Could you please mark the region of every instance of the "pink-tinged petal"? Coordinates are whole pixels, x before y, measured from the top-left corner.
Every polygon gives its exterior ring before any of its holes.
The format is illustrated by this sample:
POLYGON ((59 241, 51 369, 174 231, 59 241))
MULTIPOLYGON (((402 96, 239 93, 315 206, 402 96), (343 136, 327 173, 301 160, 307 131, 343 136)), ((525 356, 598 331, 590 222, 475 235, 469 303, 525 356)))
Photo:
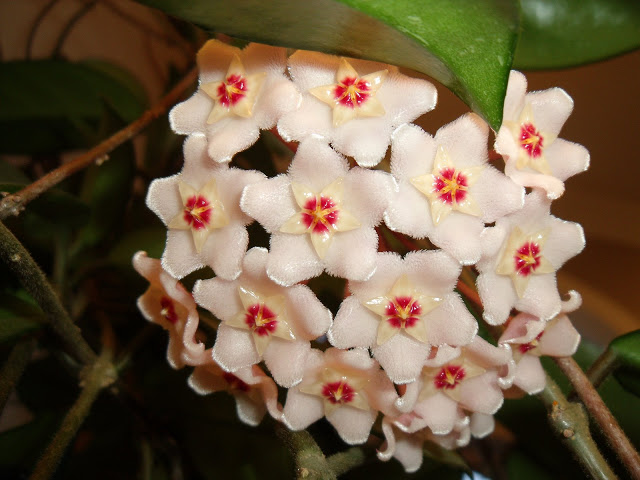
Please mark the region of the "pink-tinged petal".
POLYGON ((533 117, 539 130, 555 136, 557 136, 561 129, 573 110, 573 101, 569 95, 562 89, 557 87, 541 91, 531 92, 526 95, 526 102, 530 103, 533 117))
POLYGON ((381 429, 385 439, 385 441, 382 445, 377 451, 377 457, 382 461, 387 461, 391 459, 395 452, 396 448, 396 436, 394 430, 392 426, 392 421, 393 420, 386 416, 382 420, 381 425, 381 429))
POLYGON ((273 338, 264 352, 263 358, 276 383, 288 389, 301 381, 303 374, 305 360, 309 353, 310 349, 310 345, 308 341, 287 341, 277 338, 273 338))
POLYGON ((256 123, 255 118, 238 118, 231 120, 223 120, 216 125, 207 127, 207 138, 209 139, 208 150, 208 154, 216 163, 229 162, 236 153, 245 150, 255 143, 259 137, 260 129, 256 123))
POLYGON ((419 376, 416 381, 406 385, 404 394, 396 400, 395 405, 399 412, 406 413, 411 412, 415 405, 418 400, 419 395, 422 389, 423 383, 422 379, 419 376))
POLYGON ((172 130, 178 134, 185 135, 190 135, 196 133, 204 133, 206 129, 206 120, 213 107, 213 103, 208 96, 203 92, 198 90, 187 100, 174 106, 169 113, 169 122, 172 130))
POLYGON ((383 344, 372 348, 373 355, 380 364, 389 378, 396 384, 404 384, 415 381, 420 374, 422 366, 428 355, 430 349, 427 345, 412 338, 402 332, 400 332, 383 344))
POLYGON ((190 273, 203 267, 207 266, 201 256, 196 254, 193 237, 190 231, 186 230, 169 230, 167 233, 167 240, 164 252, 162 258, 162 266, 172 276, 179 279, 184 277, 190 273))
POLYGON ((521 185, 531 187, 536 187, 542 189, 547 192, 547 197, 551 200, 557 199, 563 195, 565 187, 563 182, 555 177, 525 170, 518 170, 513 162, 508 162, 505 167, 505 174, 515 182, 521 185))
POLYGON ((399 192, 391 202, 384 215, 384 222, 390 229, 417 238, 424 238, 430 236, 434 229, 429 204, 425 196, 407 182, 399 184, 399 192))
POLYGON ((318 138, 310 137, 301 142, 298 147, 296 154, 289 168, 289 173, 292 181, 310 187, 312 191, 319 193, 326 187, 339 177, 344 177, 349 170, 348 163, 344 157, 335 151, 323 140, 318 138))
POLYGON ((174 175, 170 177, 155 179, 150 185, 147 193, 146 202, 147 207, 151 210, 162 220, 165 225, 168 225, 176 214, 183 208, 182 200, 178 189, 179 175, 174 175))
POLYGON ((240 202, 240 207, 244 213, 255 219, 270 233, 277 232, 284 223, 295 214, 298 209, 291 190, 290 179, 285 175, 279 175, 279 176, 249 185, 244 190, 240 202))
POLYGON ((311 289, 304 285, 296 285, 287 290, 286 296, 293 313, 300 320, 296 326, 298 331, 303 338, 315 339, 325 334, 331 326, 332 320, 332 314, 317 298, 311 289))
POLYGON ((514 120, 518 118, 524 106, 524 100, 527 89, 527 81, 525 76, 518 71, 512 70, 509 77, 503 112, 503 116, 505 120, 514 120))
POLYGON ((442 127, 438 130, 435 136, 435 142, 439 147, 443 147, 455 162, 456 167, 461 168, 483 164, 488 160, 487 142, 489 127, 480 117, 473 113, 469 113, 442 127))
POLYGON ((393 252, 386 252, 377 254, 377 263, 378 267, 375 274, 371 278, 366 281, 349 281, 349 290, 362 302, 366 302, 390 291, 397 280, 400 278, 404 271, 404 263, 401 256, 393 252))
POLYGON ((210 365, 203 365, 195 368, 188 379, 188 384, 194 391, 200 395, 205 395, 216 392, 226 390, 228 385, 221 375, 217 374, 211 369, 210 365))
POLYGON ((385 172, 379 171, 366 170, 361 168, 353 168, 345 178, 344 183, 344 204, 351 214, 355 216, 362 225, 374 226, 380 223, 382 216, 395 192, 395 185, 391 176, 385 172))
POLYGON ((584 249, 586 243, 583 229, 580 224, 561 220, 551 216, 550 224, 552 228, 544 247, 543 254, 552 264, 558 270, 565 262, 579 253, 584 249))
POLYGON ((377 368, 377 364, 374 360, 370 358, 368 351, 364 349, 341 350, 336 348, 330 348, 325 351, 325 361, 329 363, 334 362, 341 363, 356 369, 366 370, 369 369, 377 368))
POLYGON ((450 256, 444 252, 435 250, 429 251, 418 251, 407 254, 404 261, 409 279, 417 285, 424 293, 433 295, 449 293, 454 287, 462 268, 458 262, 450 256))
POLYGON ((477 332, 478 328, 477 322, 464 305, 459 295, 452 293, 445 296, 443 302, 433 311, 426 318, 428 338, 431 344, 436 345, 446 344, 455 346, 466 345, 473 339, 477 332))
POLYGON ((267 265, 267 273, 270 279, 280 285, 289 286, 304 280, 320 275, 323 270, 323 265, 316 253, 308 237, 295 235, 277 233, 273 233, 271 237, 269 259, 267 265))
POLYGON ((481 375, 468 379, 460 384, 460 395, 461 399, 460 404, 465 408, 472 411, 492 415, 502 406, 503 400, 503 393, 497 385, 497 376, 495 372, 490 371, 481 375))
POLYGON ((437 146, 433 137, 422 130, 419 126, 411 124, 407 124, 399 127, 393 132, 392 141, 391 164, 391 174, 400 180, 407 180, 431 172, 433 168, 433 160, 435 156, 437 146))
POLYGON ((543 390, 546 384, 546 375, 538 356, 531 354, 524 354, 518 362, 516 366, 516 372, 513 384, 529 394, 536 394, 543 390))
POLYGON ((332 326, 328 333, 328 338, 332 346, 343 349, 355 347, 367 348, 375 343, 376 339, 376 334, 379 322, 377 318, 368 309, 364 308, 358 299, 352 295, 344 300, 341 304, 332 326))
POLYGON ((500 344, 504 343, 519 344, 528 343, 534 339, 541 333, 543 332, 548 322, 543 321, 532 315, 521 313, 511 319, 501 336, 498 342, 500 344))
POLYGON ((412 435, 408 435, 398 431, 396 441, 394 457, 400 462, 407 473, 417 472, 421 467, 423 460, 423 445, 424 441, 421 434, 412 435))
POLYGON ((251 426, 256 426, 260 424, 266 413, 267 409, 263 402, 257 401, 253 398, 243 394, 234 395, 236 403, 236 411, 239 419, 244 423, 251 426))
POLYGON ((282 417, 282 407, 278 402, 278 392, 277 387, 273 380, 268 376, 255 364, 250 370, 249 368, 245 375, 245 370, 241 370, 235 373, 240 379, 251 385, 256 385, 259 389, 264 403, 270 415, 275 419, 280 421, 282 417))
POLYGON ((222 322, 218 328, 216 341, 212 351, 212 357, 224 370, 232 372, 241 368, 247 367, 257 363, 261 360, 257 352, 251 333, 246 330, 242 330, 228 326, 222 322))
POLYGON ((300 392, 297 387, 289 389, 284 408, 283 421, 290 429, 295 431, 304 429, 324 416, 324 405, 323 401, 320 397, 300 392))
POLYGON ((437 367, 442 366, 446 364, 460 356, 462 351, 460 347, 455 347, 448 345, 443 345, 438 347, 435 356, 432 354, 425 362, 425 367, 437 367))
POLYGON ((510 179, 491 166, 487 165, 482 173, 482 180, 471 186, 470 191, 471 194, 478 204, 483 213, 482 220, 486 223, 491 223, 504 216, 512 213, 523 207, 524 202, 525 192, 523 187, 515 183, 510 179))
POLYGON ((329 274, 349 279, 363 281, 369 279, 376 269, 376 265, 378 238, 374 229, 362 227, 357 229, 346 232, 340 232, 334 237, 333 242, 325 257, 326 269, 329 274))
POLYGON ((470 344, 466 345, 465 350, 465 356, 476 364, 485 368, 500 367, 498 366, 506 365, 512 358, 512 353, 510 347, 503 345, 494 346, 479 336, 476 336, 470 344))
POLYGON ((210 311, 218 318, 224 321, 232 320, 238 312, 243 310, 243 306, 238 295, 237 287, 236 283, 217 278, 203 280, 199 280, 194 284, 193 294, 195 301, 202 307, 210 311))
POLYGON ((225 279, 232 280, 238 277, 241 272, 241 262, 247 248, 249 239, 246 228, 240 224, 229 224, 226 228, 213 230, 202 251, 201 254, 207 265, 211 266, 217 276, 225 279))
POLYGON ((335 409, 334 411, 327 415, 327 419, 334 427, 343 441, 348 444, 352 445, 365 443, 367 440, 374 422, 377 416, 377 412, 373 411, 366 411, 347 406, 343 406, 335 409))
POLYGON ((448 396, 442 393, 438 393, 423 400, 416 405, 414 411, 418 416, 406 431, 410 433, 418 431, 427 426, 431 429, 433 433, 441 435, 449 433, 454 427, 457 420, 458 408, 458 404, 448 396))
POLYGON ((184 348, 181 339, 177 339, 170 335, 167 350, 167 359, 170 366, 174 369, 179 369, 185 366, 185 362, 182 356, 183 348, 184 348))
POLYGON ((475 412, 471 415, 469 425, 472 435, 477 438, 483 438, 487 436, 493 432, 495 427, 495 420, 493 415, 489 415, 481 413, 475 412))
POLYGON ((480 275, 477 279, 478 292, 481 297, 484 309, 483 314, 483 319, 491 325, 499 325, 505 322, 508 317, 512 307, 517 302, 517 295, 509 277, 487 272, 480 275))
POLYGON ((463 265, 473 265, 480 259, 481 253, 481 249, 479 241, 480 236, 484 228, 484 224, 479 218, 467 215, 454 213, 446 217, 430 235, 429 238, 435 245, 441 248, 457 260, 463 265))
POLYGON ((515 303, 515 308, 523 312, 529 313, 544 320, 550 320, 561 312, 561 299, 557 287, 555 274, 545 274, 543 275, 537 275, 532 277, 526 290, 524 296, 515 303))
POLYGON ((576 352, 581 338, 579 332, 575 329, 566 315, 560 315, 557 319, 550 321, 544 333, 540 340, 539 347, 541 354, 557 357, 566 357, 571 356, 576 352))
POLYGON ((590 160, 590 155, 588 151, 584 146, 562 139, 556 139, 546 150, 545 154, 551 168, 553 175, 562 180, 566 180, 574 175, 585 171, 589 168, 590 160))
POLYGON ((332 144, 337 150, 346 155, 354 158, 360 167, 375 167, 384 157, 388 148, 393 126, 386 121, 380 118, 366 118, 348 122, 340 127, 340 130, 335 132, 332 138, 332 144))

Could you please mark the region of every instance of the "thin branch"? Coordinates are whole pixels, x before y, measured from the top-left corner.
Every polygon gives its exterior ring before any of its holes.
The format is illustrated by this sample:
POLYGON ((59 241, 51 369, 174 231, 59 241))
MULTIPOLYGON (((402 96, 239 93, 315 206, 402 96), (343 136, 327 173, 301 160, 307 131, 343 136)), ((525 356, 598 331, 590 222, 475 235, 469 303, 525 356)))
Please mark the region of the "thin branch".
POLYGON ((481 300, 477 291, 470 287, 462 281, 458 280, 456 288, 463 295, 473 303, 481 310, 483 310, 483 306, 481 300))
POLYGON ((29 362, 35 349, 37 343, 34 338, 28 338, 21 341, 15 345, 0 372, 0 412, 2 412, 10 395, 29 362))
POLYGON ((30 480, 46 480, 52 476, 69 445, 75 436, 78 430, 88 415, 95 400, 100 392, 114 382, 116 378, 115 370, 110 360, 110 353, 107 349, 91 366, 87 367, 83 373, 82 390, 77 400, 65 416, 60 427, 36 465, 30 480))
POLYGON ((589 368, 586 374, 590 382, 596 390, 610 373, 611 374, 617 367, 619 363, 617 355, 610 349, 608 347, 595 361, 589 368))
POLYGON ((108 153, 135 136, 157 118, 166 113, 167 109, 181 99, 187 89, 196 81, 198 73, 195 67, 165 96, 154 106, 142 114, 138 119, 82 155, 52 171, 23 189, 4 198, 0 203, 0 221, 11 215, 18 215, 26 204, 74 173, 87 167, 94 162, 102 161, 108 158, 108 153))
POLYGON ((52 0, 46 4, 38 14, 34 20, 34 22, 28 36, 25 54, 26 59, 31 59, 33 43, 37 32, 43 20, 56 4, 60 0, 52 0))
POLYGON ((599 426, 613 449, 634 479, 640 479, 640 456, 631 443, 608 408, 578 364, 570 357, 553 359, 567 377, 589 413, 599 426))
POLYGON ((589 424, 587 416, 581 404, 569 402, 553 379, 547 375, 545 388, 538 396, 545 404, 549 412, 549 422, 562 439, 563 443, 573 454, 590 476, 597 480, 613 480, 617 477, 601 454, 589 431, 589 424))
POLYGON ((324 454, 311 435, 305 430, 295 432, 278 423, 275 427, 276 433, 286 445, 292 453, 295 461, 297 473, 295 478, 310 480, 336 480, 336 475, 330 467, 324 454))
POLYGON ((329 467, 337 477, 338 476, 349 471, 355 467, 362 465, 367 459, 366 451, 362 447, 356 446, 348 449, 348 450, 331 455, 326 459, 329 467))
POLYGON ((15 275, 26 290, 36 301, 45 313, 52 328, 65 344, 67 350, 82 364, 91 364, 96 360, 96 355, 81 335, 80 330, 73 322, 66 311, 45 275, 26 249, 5 225, 0 221, 0 257, 15 275))
POLYGON ((74 14, 69 20, 58 37, 51 56, 58 57, 65 42, 71 32, 78 22, 88 13, 94 8, 97 3, 97 0, 94 0, 81 6, 74 14))

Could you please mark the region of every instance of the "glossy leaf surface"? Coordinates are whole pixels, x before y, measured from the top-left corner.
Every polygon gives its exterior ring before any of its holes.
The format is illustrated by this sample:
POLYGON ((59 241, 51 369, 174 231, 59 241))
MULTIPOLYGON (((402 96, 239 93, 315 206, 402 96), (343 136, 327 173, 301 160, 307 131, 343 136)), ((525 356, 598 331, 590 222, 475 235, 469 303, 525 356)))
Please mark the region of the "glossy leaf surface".
POLYGON ((311 2, 302 2, 295 0, 239 0, 232 2, 217 0, 138 0, 144 3, 214 31, 257 42, 375 60, 410 68, 429 75, 451 89, 494 127, 500 126, 506 85, 515 47, 518 18, 517 3, 507 0, 458 0, 454 2, 447 0, 319 0, 311 2))

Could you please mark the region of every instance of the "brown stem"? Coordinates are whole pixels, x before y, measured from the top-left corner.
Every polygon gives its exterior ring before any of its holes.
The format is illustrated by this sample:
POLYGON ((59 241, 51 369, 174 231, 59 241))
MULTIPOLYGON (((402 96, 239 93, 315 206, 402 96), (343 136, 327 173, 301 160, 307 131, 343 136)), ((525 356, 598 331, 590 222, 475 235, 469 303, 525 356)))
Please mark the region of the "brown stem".
POLYGON ((315 480, 335 480, 337 477, 329 465, 324 454, 311 435, 306 430, 298 431, 291 431, 286 427, 280 424, 276 424, 275 429, 277 434, 293 454, 297 472, 296 478, 300 479, 315 480))
POLYGON ((586 374, 589 380, 596 390, 607 377, 610 374, 619 366, 618 357, 609 347, 595 361, 589 368, 586 374))
POLYGON ((482 311, 483 307, 481 300, 477 291, 470 287, 466 284, 459 280, 458 280, 456 288, 458 289, 458 291, 473 303, 482 311))
POLYGON ((29 338, 25 340, 22 340, 14 346, 8 358, 0 371, 0 413, 3 411, 7 401, 17 382, 22 375, 31 358, 37 343, 34 338, 29 338))
POLYGON ((71 319, 59 299, 45 275, 26 249, 5 225, 0 221, 0 258, 16 276, 25 289, 36 301, 46 314, 52 328, 65 344, 67 350, 81 363, 86 365, 95 362, 96 355, 81 335, 80 330, 71 319))
POLYGON ((634 479, 640 479, 640 456, 618 424, 616 420, 578 364, 571 357, 555 358, 556 363, 567 377, 589 413, 599 426, 613 449, 634 479))
POLYGON ((196 81, 198 73, 195 67, 154 106, 145 112, 135 121, 94 147, 84 154, 50 172, 23 189, 4 198, 0 203, 0 221, 11 215, 18 215, 25 205, 72 174, 87 167, 93 162, 106 159, 109 153, 124 142, 132 138, 145 128, 154 120, 165 113, 169 107, 176 103, 183 95, 186 90, 196 81))

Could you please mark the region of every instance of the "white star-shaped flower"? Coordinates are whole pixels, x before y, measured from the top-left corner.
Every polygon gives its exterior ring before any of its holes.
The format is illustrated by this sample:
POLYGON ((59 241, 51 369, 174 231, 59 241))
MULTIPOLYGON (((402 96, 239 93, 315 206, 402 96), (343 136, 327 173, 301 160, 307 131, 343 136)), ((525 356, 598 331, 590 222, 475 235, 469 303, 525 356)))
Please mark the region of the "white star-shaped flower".
POLYGON ((302 100, 299 108, 283 116, 278 123, 278 131, 283 138, 289 141, 301 141, 311 136, 321 136, 339 152, 354 159, 361 167, 373 167, 383 159, 388 148, 393 130, 401 125, 412 121, 435 107, 437 95, 435 87, 427 81, 402 75, 396 67, 379 63, 354 59, 346 59, 315 52, 298 51, 289 58, 289 71, 294 83, 302 94, 302 100))
POLYGON ((341 58, 335 79, 336 83, 313 88, 308 91, 321 101, 329 105, 333 110, 333 126, 337 127, 355 118, 372 117, 378 117, 384 115, 385 111, 383 106, 375 96, 388 73, 388 69, 382 70, 360 77, 356 71, 345 58, 341 58))
POLYGON ((198 53, 197 59, 200 75, 199 87, 192 97, 174 107, 169 114, 170 125, 176 133, 185 135, 200 134, 206 137, 208 154, 214 162, 229 162, 235 154, 248 148, 258 140, 260 131, 273 128, 282 115, 297 108, 301 97, 293 84, 285 75, 287 58, 286 49, 251 43, 242 50, 215 40, 209 40, 198 53))
POLYGON ((503 111, 503 124, 496 135, 495 148, 505 159, 505 173, 518 184, 529 187, 538 187, 544 189, 551 200, 561 196, 564 191, 564 181, 570 177, 587 169, 589 165, 589 153, 583 146, 558 138, 560 131, 573 109, 573 101, 565 91, 559 88, 552 88, 548 90, 526 93, 527 83, 524 75, 516 71, 511 71, 503 111))
POLYGON ((263 173, 211 163, 206 151, 207 143, 205 137, 193 135, 187 138, 184 145, 185 162, 181 172, 174 176, 154 180, 149 187, 146 201, 149 208, 156 213, 168 228, 166 245, 162 258, 163 268, 177 279, 205 266, 210 266, 218 276, 231 279, 239 275, 242 258, 248 246, 248 234, 245 226, 253 221, 239 209, 239 204, 242 191, 245 186, 265 178, 263 173))
POLYGON ((416 238, 426 238, 465 265, 475 264, 481 256, 480 238, 484 225, 521 208, 524 200, 524 189, 489 164, 487 147, 488 125, 475 114, 467 114, 444 126, 433 137, 415 125, 403 125, 393 133, 391 157, 391 172, 398 184, 398 195, 394 197, 384 216, 385 222, 391 229, 416 238))

